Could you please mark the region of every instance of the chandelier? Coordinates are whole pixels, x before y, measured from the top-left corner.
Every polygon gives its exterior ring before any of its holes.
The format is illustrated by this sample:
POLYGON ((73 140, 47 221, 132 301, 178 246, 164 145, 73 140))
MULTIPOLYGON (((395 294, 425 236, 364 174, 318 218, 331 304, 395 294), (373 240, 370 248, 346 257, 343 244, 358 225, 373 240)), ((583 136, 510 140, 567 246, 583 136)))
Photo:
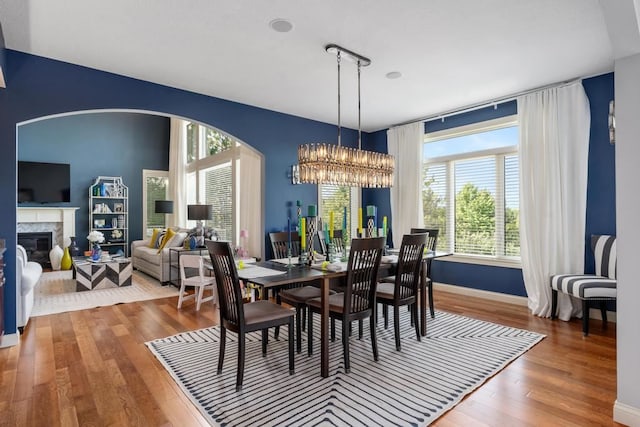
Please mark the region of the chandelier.
POLYGON ((309 143, 300 145, 298 149, 298 157, 300 181, 304 183, 325 184, 371 188, 387 188, 393 186, 394 157, 388 154, 361 149, 361 119, 360 96, 360 81, 361 67, 370 65, 371 61, 367 58, 334 44, 325 46, 326 51, 337 56, 338 81, 338 144, 324 143, 309 143), (341 60, 343 56, 357 63, 358 91, 358 148, 345 147, 341 145, 340 84, 340 72, 341 60))

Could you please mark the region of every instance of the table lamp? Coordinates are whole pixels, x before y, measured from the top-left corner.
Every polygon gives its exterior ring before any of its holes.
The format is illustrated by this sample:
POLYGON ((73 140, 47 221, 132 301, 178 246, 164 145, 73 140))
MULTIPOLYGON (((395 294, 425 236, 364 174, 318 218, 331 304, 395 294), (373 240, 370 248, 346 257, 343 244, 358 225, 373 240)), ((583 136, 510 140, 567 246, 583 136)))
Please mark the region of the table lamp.
POLYGON ((212 217, 212 205, 187 205, 188 211, 188 220, 197 220, 197 227, 202 227, 202 220, 210 220, 212 217))

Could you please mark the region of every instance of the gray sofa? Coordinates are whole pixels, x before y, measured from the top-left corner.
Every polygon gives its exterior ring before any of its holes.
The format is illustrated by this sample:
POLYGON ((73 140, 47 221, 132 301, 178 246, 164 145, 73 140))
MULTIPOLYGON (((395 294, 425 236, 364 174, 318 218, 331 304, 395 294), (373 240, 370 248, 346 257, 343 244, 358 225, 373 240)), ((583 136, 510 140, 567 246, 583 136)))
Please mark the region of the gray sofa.
MULTIPOLYGON (((131 244, 131 259, 133 268, 143 272, 157 279, 163 283, 168 282, 170 277, 169 254, 169 249, 182 246, 187 235, 187 231, 179 230, 171 239, 163 249, 159 252, 157 248, 153 247, 149 247, 150 239, 133 241, 131 244)), ((174 272, 174 278, 177 278, 177 272, 174 272)))

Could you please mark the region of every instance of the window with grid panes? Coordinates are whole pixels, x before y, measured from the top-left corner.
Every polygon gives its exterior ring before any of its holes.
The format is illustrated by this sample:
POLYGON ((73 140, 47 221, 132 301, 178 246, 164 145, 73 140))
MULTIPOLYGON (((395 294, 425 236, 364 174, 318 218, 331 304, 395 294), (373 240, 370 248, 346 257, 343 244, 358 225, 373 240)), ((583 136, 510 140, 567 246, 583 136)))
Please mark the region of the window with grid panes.
MULTIPOLYGON (((218 232, 220 239, 234 241, 235 232, 234 205, 233 160, 236 155, 234 151, 238 144, 233 138, 215 129, 192 122, 186 122, 187 182, 187 204, 205 204, 212 205, 212 219, 205 221, 205 225, 213 228, 218 232)), ((194 225, 196 221, 190 221, 190 226, 194 225)))
POLYGON ((518 128, 514 117, 509 117, 425 135, 423 177, 422 196, 425 226, 439 228, 438 248, 458 255, 518 259, 520 255, 519 232, 519 173, 517 149, 518 139, 518 128))
POLYGON ((352 203, 355 198, 353 195, 353 189, 350 187, 325 184, 318 184, 319 200, 319 214, 322 219, 323 224, 328 224, 331 210, 334 212, 334 229, 342 229, 345 206, 347 210, 347 229, 346 231, 347 239, 351 239, 351 225, 352 219, 350 217, 352 210, 352 203))

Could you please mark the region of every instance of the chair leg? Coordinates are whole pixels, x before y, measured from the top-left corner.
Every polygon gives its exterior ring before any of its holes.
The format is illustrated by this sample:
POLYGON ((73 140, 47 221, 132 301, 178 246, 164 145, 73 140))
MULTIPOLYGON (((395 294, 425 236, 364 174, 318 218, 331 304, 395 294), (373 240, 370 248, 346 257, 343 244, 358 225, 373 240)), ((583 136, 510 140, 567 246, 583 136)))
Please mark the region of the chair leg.
POLYGON ((372 346, 372 348, 374 356, 374 361, 378 362, 378 354, 377 337, 375 323, 375 318, 371 317, 370 322, 370 331, 372 346))
POLYGON ((363 336, 363 321, 361 318, 358 322, 359 331, 358 335, 358 339, 361 340, 362 340, 363 336))
POLYGON ((582 312, 583 320, 583 334, 585 337, 588 336, 589 324, 589 303, 587 299, 583 299, 582 302, 582 308, 583 314, 582 312))
POLYGON ((384 324, 384 328, 387 329, 388 329, 388 305, 384 303, 383 308, 384 324))
POLYGON ((603 328, 606 328, 607 326, 607 317, 606 302, 605 300, 601 300, 600 303, 601 316, 603 321, 603 328))
MULTIPOLYGON (((288 342, 289 348, 289 371, 290 375, 295 374, 294 359, 294 335, 293 331, 294 327, 294 322, 292 317, 289 318, 288 334, 289 344, 288 342)), ((300 333, 299 328, 297 333, 300 333)))
POLYGON ((399 351, 401 350, 400 333, 400 320, 399 316, 400 308, 399 306, 394 306, 394 334, 395 340, 396 350, 399 351))
POLYGON ((308 341, 308 356, 311 356, 313 353, 313 313, 310 309, 308 314, 307 321, 307 331, 308 341))
MULTIPOLYGON (((274 290, 276 302, 279 305, 281 305, 281 299, 280 294, 279 294, 277 289, 274 290)), ((274 337, 277 341, 279 338, 280 326, 277 326, 275 328, 274 337)))
POLYGON ((236 387, 236 391, 241 391, 243 382, 244 369, 245 353, 245 333, 238 333, 238 363, 237 374, 236 387))
POLYGON ((196 311, 199 311, 202 303, 204 291, 204 286, 199 286, 196 303, 196 311))
POLYGON ((301 344, 302 326, 303 322, 302 315, 303 312, 307 310, 298 306, 296 308, 296 349, 297 353, 301 353, 301 344))
POLYGON ((219 357, 217 370, 217 374, 220 374, 222 371, 223 364, 225 352, 226 342, 226 329, 223 325, 220 328, 220 336, 219 353, 219 357))
POLYGON ((431 319, 435 317, 434 303, 433 296, 433 283, 431 279, 428 279, 427 288, 428 286, 428 293, 429 307, 431 319))
MULTIPOLYGON (((412 305, 411 303, 411 312, 412 316, 416 319, 418 318, 418 310, 417 303, 413 303, 412 305)), ((419 341, 421 341, 421 337, 419 323, 417 320, 414 323, 415 330, 418 342, 419 341)))
POLYGON ((302 311, 302 330, 305 330, 306 326, 306 317, 308 309, 305 307, 302 311))
POLYGON ((262 329, 262 353, 263 357, 265 357, 267 353, 268 335, 268 329, 264 328, 266 329, 262 329))
POLYGON ((335 341, 336 333, 335 320, 336 319, 332 318, 330 320, 331 331, 330 336, 331 341, 333 342, 335 341))
POLYGON ((184 298, 185 291, 185 287, 184 282, 182 282, 179 292, 179 298, 177 308, 180 309, 182 305, 184 298))
POLYGON ((557 316, 556 312, 557 310, 558 295, 558 291, 556 290, 552 290, 552 304, 551 315, 551 319, 555 319, 557 316))
POLYGON ((349 342, 350 338, 349 331, 351 323, 345 320, 347 319, 343 319, 342 324, 342 329, 343 351, 343 356, 345 369, 345 373, 350 373, 350 365, 349 342))

